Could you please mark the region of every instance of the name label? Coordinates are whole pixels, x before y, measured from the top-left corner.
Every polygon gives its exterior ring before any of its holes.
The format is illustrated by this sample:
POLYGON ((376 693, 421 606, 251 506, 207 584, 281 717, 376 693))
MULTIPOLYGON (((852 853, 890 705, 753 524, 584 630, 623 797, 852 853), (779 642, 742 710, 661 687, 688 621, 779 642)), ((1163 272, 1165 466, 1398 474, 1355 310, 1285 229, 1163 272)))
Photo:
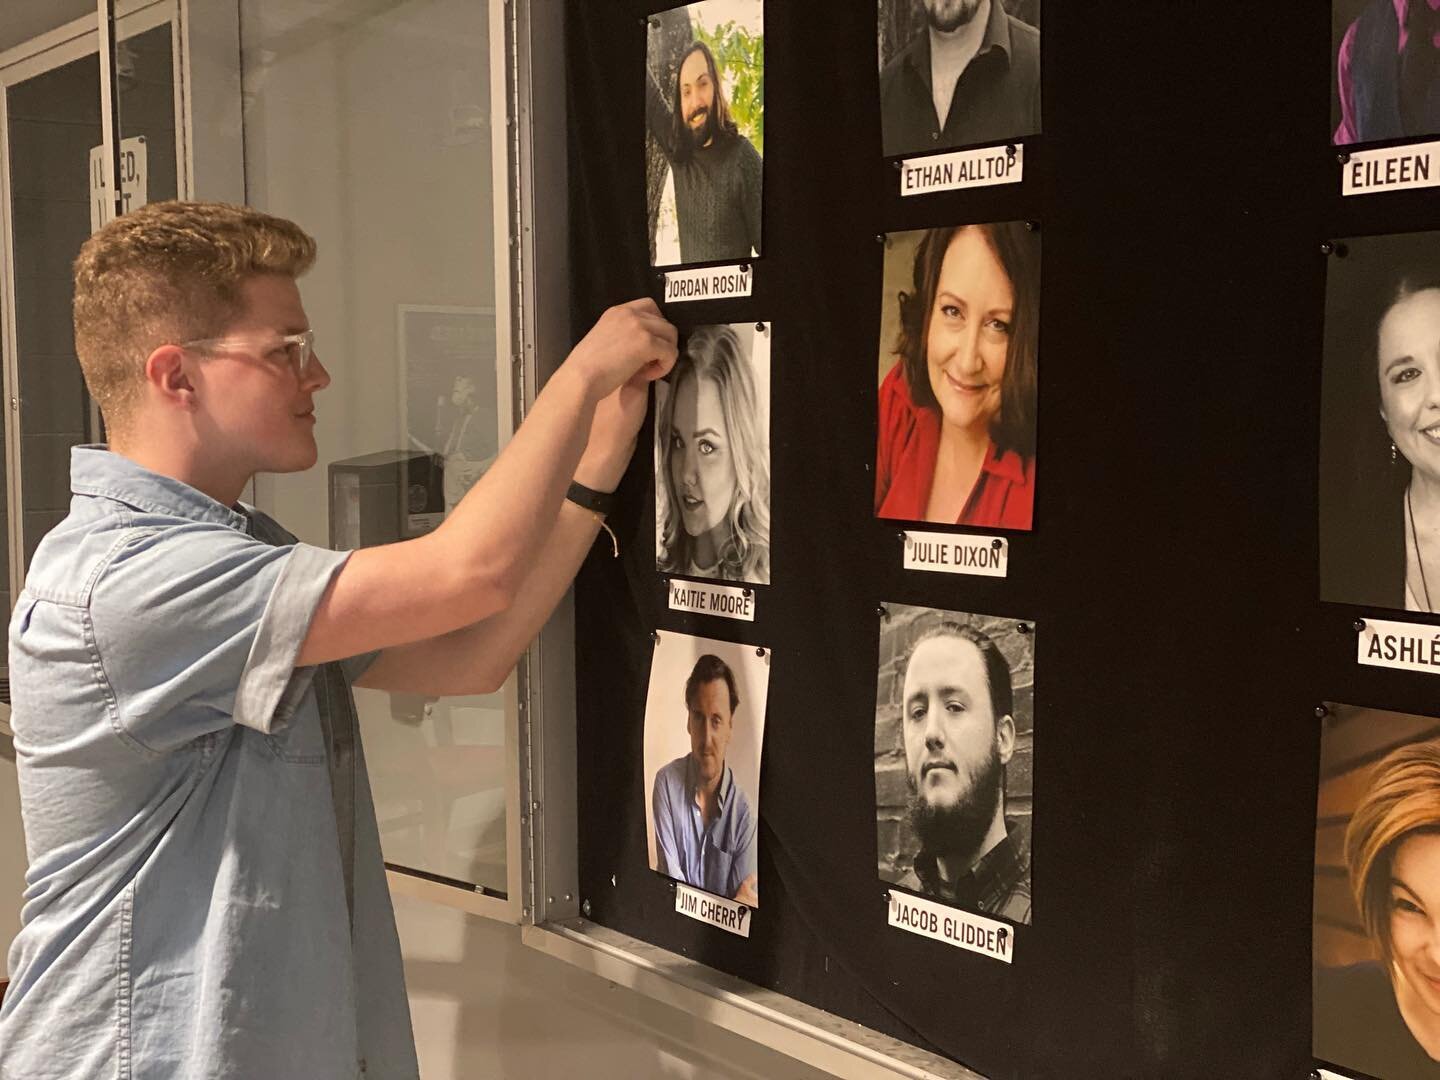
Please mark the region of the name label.
POLYGON ((665 272, 664 302, 671 303, 734 297, 749 297, 752 292, 752 269, 747 265, 735 265, 665 272))
POLYGON ((1323 1067, 1316 1067, 1315 1072, 1321 1080, 1355 1080, 1350 1075, 1339 1073, 1323 1067))
POLYGON ((1440 141, 1353 152, 1342 168, 1342 196, 1348 196, 1435 186, 1440 185, 1440 141))
POLYGON ((902 160, 900 174, 900 188, 902 197, 936 192, 1017 183, 1023 179, 1023 145, 1015 144, 1013 155, 1005 145, 902 160))
POLYGON ((748 939, 751 909, 735 901, 714 895, 676 881, 676 911, 685 916, 748 939))
POLYGON ((741 621, 753 622, 755 618, 755 596, 753 591, 738 587, 672 579, 668 582, 669 610, 700 613, 741 621))
POLYGON ((1363 629, 1357 634, 1357 659, 1360 664, 1395 669, 1440 674, 1440 626, 1367 619, 1363 629))
POLYGON ((905 531, 904 536, 904 569, 1006 578, 1008 571, 1009 541, 1002 537, 905 531))
POLYGON ((918 897, 892 890, 889 894, 888 925, 1009 963, 1013 962, 1014 928, 1007 924, 918 897))

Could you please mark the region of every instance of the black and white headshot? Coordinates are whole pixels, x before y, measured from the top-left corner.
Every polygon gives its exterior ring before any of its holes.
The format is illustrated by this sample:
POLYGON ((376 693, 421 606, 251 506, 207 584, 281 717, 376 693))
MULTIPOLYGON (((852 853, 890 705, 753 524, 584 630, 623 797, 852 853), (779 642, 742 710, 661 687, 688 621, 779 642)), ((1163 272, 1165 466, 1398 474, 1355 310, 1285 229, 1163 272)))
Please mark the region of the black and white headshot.
POLYGON ((763 0, 704 0, 651 16, 648 22, 646 77, 646 173, 647 217, 652 265, 662 266, 746 259, 761 252, 764 111, 763 88, 763 0))
POLYGON ((656 384, 657 408, 655 443, 657 569, 664 573, 705 579, 765 584, 770 582, 770 479, 769 456, 770 324, 741 323, 699 326, 683 338, 678 362, 666 380, 656 384))
POLYGON ((1013 140, 1041 132, 1040 35, 1040 0, 878 0, 878 28, 882 135, 885 156, 908 155, 1013 140))
POLYGON ((1413 611, 1440 612, 1440 233, 1417 233, 1343 240, 1328 261, 1321 424, 1320 497, 1321 596, 1324 600, 1413 611))
POLYGON ((659 873, 753 908, 758 907, 757 839, 760 777, 771 654, 752 646, 661 631, 653 655, 645 716, 644 767, 650 867, 659 873))
POLYGON ((881 620, 875 737, 878 867, 881 880, 970 911, 1025 924, 1031 923, 1031 818, 1033 799, 1033 719, 1034 627, 1028 621, 887 604, 881 620))

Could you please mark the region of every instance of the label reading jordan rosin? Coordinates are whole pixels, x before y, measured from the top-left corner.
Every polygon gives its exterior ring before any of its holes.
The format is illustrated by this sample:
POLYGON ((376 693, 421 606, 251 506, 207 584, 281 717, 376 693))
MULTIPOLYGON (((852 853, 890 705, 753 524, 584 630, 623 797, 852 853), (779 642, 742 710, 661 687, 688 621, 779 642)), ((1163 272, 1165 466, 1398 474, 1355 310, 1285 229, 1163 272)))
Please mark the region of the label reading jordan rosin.
POLYGON ((664 272, 664 303, 674 303, 710 299, 750 296, 752 291, 752 270, 748 264, 732 265, 664 272))
POLYGON ((735 901, 708 893, 676 881, 676 911, 686 916, 748 939, 752 909, 735 901))
POLYGON ((892 889, 888 894, 888 922, 891 926, 1009 963, 1013 962, 1014 928, 1004 923, 892 889))

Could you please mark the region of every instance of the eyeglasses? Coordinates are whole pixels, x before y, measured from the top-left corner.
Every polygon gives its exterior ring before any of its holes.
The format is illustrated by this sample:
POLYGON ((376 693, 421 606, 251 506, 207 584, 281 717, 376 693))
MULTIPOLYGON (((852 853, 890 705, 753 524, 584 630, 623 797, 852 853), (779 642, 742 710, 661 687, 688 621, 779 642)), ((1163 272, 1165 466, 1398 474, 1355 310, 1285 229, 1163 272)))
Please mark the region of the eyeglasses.
POLYGON ((279 353, 283 353, 288 364, 302 380, 310 374, 314 355, 315 332, 311 329, 270 339, 262 338, 220 338, 198 339, 180 343, 181 348, 212 352, 251 352, 263 358, 270 359, 279 353))

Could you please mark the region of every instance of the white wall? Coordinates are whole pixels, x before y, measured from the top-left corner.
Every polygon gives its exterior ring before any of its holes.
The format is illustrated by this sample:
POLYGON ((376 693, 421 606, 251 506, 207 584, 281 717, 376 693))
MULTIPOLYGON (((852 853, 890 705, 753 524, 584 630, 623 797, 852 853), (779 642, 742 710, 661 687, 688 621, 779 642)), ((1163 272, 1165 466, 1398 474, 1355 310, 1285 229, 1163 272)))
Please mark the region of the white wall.
POLYGON ((4 977, 4 957, 14 936, 18 932, 25 871, 27 864, 23 831, 21 825, 18 788, 13 741, 6 735, 0 733, 0 978, 4 977))

